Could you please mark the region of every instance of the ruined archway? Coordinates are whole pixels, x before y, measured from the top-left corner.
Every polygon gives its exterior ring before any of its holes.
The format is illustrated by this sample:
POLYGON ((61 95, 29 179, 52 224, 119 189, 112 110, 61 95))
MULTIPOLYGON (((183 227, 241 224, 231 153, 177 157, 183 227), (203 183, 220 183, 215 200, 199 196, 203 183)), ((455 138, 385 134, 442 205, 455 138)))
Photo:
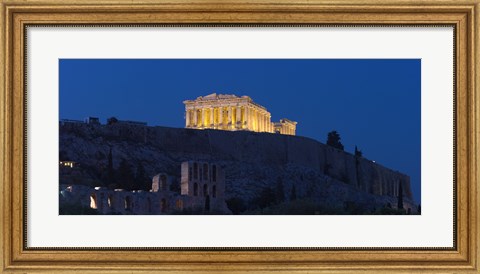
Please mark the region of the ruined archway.
POLYGON ((130 196, 126 196, 124 202, 124 206, 125 210, 131 210, 132 205, 131 204, 131 200, 130 196))
POLYGON ((216 182, 217 178, 217 169, 216 165, 212 165, 212 181, 215 182, 216 182))
POLYGON ((108 206, 109 208, 113 208, 113 202, 114 204, 113 196, 111 195, 109 195, 107 199, 108 206))
POLYGON ((206 184, 204 184, 203 189, 203 196, 205 196, 205 198, 208 194, 208 185, 206 184))
POLYGON ((167 189, 167 176, 162 174, 160 177, 160 188, 162 191, 166 191, 167 189))
POLYGON ((208 168, 208 164, 204 163, 203 166, 203 178, 204 180, 208 180, 208 172, 209 172, 208 168))
POLYGON ((176 209, 179 210, 183 210, 183 201, 179 199, 179 200, 176 201, 176 209))
POLYGON ((94 193, 90 195, 90 208, 95 209, 97 209, 97 202, 96 193, 95 195, 94 193))
POLYGON ((195 182, 193 188, 194 186, 194 192, 193 190, 194 193, 193 194, 195 195, 193 196, 198 196, 198 184, 196 183, 195 182))
POLYGON ((198 165, 199 164, 195 163, 193 165, 193 177, 194 179, 198 179, 198 165))

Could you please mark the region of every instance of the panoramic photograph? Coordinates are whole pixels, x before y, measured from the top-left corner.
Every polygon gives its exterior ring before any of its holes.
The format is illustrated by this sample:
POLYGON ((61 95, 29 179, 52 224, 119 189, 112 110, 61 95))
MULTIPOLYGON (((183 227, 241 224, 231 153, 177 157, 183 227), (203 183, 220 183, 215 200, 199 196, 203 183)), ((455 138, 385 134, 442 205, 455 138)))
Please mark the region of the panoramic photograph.
POLYGON ((421 214, 421 59, 59 59, 59 215, 417 215, 421 214))

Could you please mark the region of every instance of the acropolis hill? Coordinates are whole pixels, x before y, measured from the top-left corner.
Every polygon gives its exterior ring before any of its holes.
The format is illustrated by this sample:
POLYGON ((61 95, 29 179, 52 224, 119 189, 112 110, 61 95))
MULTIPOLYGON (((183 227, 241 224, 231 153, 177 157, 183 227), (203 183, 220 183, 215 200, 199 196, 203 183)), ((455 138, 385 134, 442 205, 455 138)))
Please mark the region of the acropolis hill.
MULTIPOLYGON (((193 160, 215 162, 220 164, 225 170, 225 199, 238 198, 247 204, 253 201, 264 188, 274 186, 281 180, 285 197, 289 197, 294 191, 297 198, 309 198, 328 207, 343 208, 347 205, 372 210, 389 205, 395 207, 400 183, 403 191, 405 209, 411 209, 414 213, 417 207, 413 201, 409 176, 382 166, 367 159, 342 151, 305 137, 247 131, 234 131, 206 129, 202 130, 164 127, 150 127, 145 125, 121 124, 104 125, 81 123, 65 123, 60 125, 60 160, 70 160, 79 163, 78 173, 84 178, 78 182, 95 186, 107 164, 107 156, 111 148, 113 156, 113 166, 118 167, 122 158, 133 164, 140 163, 144 166, 146 173, 152 177, 160 171, 171 175, 180 176, 180 162, 193 160)), ((72 183, 67 175, 60 184, 72 183)))

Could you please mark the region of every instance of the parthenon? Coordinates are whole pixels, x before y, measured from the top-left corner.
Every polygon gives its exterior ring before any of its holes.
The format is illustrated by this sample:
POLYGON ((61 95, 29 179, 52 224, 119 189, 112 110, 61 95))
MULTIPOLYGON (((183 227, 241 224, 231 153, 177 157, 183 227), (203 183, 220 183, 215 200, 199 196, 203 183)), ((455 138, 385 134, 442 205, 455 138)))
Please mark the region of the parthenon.
POLYGON ((280 122, 272 122, 270 112, 264 107, 256 103, 248 96, 241 96, 213 93, 213 94, 198 97, 194 100, 188 100, 184 101, 185 109, 186 128, 201 129, 209 129, 228 130, 232 131, 241 130, 260 132, 276 133, 290 135, 295 135, 297 122, 286 119, 281 119, 280 122))

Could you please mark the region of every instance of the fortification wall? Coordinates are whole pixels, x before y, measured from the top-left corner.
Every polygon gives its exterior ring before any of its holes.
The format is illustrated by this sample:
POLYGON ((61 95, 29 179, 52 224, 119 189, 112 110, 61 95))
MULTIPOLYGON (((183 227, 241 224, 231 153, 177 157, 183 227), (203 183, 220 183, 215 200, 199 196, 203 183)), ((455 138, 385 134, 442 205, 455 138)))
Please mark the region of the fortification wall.
POLYGON ((283 166, 287 164, 292 164, 310 168, 369 193, 395 197, 398 193, 398 185, 402 184, 403 194, 413 201, 409 176, 382 166, 362 157, 356 157, 349 153, 341 151, 306 137, 242 131, 198 130, 193 129, 158 127, 114 125, 97 125, 75 124, 60 126, 60 133, 76 131, 76 135, 80 132, 83 137, 88 136, 89 139, 102 138, 102 142, 129 140, 152 147, 157 151, 167 152, 170 156, 180 160, 200 159, 205 160, 213 159, 218 160, 242 162, 258 165, 273 166, 283 166))
POLYGON ((402 184, 403 194, 411 200, 412 196, 409 176, 382 166, 362 157, 356 157, 349 153, 331 147, 309 138, 304 137, 264 133, 244 132, 235 132, 212 130, 193 130, 185 129, 186 132, 178 132, 178 129, 164 128, 156 128, 158 140, 163 148, 170 151, 176 150, 189 153, 217 154, 231 157, 237 161, 275 165, 295 164, 315 169, 329 176, 357 187, 362 190, 373 194, 394 196, 398 195, 398 184, 402 184))

